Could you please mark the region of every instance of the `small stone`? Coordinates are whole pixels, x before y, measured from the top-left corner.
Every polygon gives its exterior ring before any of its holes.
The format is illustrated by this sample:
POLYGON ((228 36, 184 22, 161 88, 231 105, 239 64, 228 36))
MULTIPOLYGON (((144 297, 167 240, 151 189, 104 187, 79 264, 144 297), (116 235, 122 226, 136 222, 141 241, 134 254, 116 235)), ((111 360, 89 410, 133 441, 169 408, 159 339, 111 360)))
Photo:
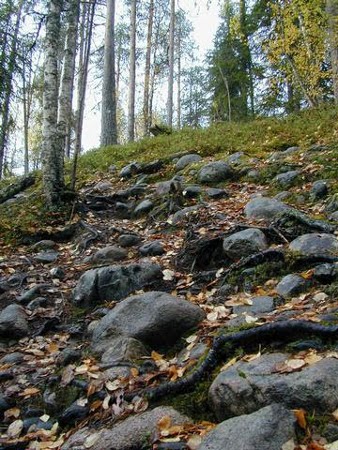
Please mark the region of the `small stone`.
POLYGON ((66 366, 75 362, 79 361, 83 353, 79 350, 74 349, 70 348, 65 348, 60 354, 57 359, 57 361, 58 365, 62 366, 66 366))
POLYGON ((313 183, 313 184, 310 191, 312 198, 316 199, 320 199, 325 198, 328 194, 329 191, 327 183, 325 180, 318 180, 313 183))
POLYGON ((139 251, 142 256, 159 256, 165 253, 162 242, 160 241, 154 241, 143 244, 139 249, 139 251))
POLYGON ((236 260, 267 249, 268 245, 266 238, 264 234, 261 230, 257 229, 249 229, 251 228, 235 233, 223 239, 223 249, 227 257, 236 260))
POLYGON ((274 179, 274 181, 281 185, 286 186, 291 186, 295 181, 300 174, 300 171, 296 170, 292 170, 294 171, 289 171, 284 173, 278 174, 274 179))
POLYGON ((66 274, 63 268, 59 267, 55 267, 50 270, 50 275, 54 278, 62 280, 64 279, 66 274))
POLYGON ((233 179, 235 174, 234 169, 228 164, 224 161, 216 161, 208 164, 203 167, 198 173, 198 178, 199 182, 205 184, 212 183, 216 183, 233 179))
POLYGON ((121 169, 119 176, 122 178, 130 178, 141 170, 141 166, 137 162, 133 162, 129 164, 121 169))
POLYGON ((109 246, 101 249, 96 252, 93 256, 91 261, 95 264, 100 264, 110 262, 120 261, 126 259, 128 255, 128 253, 125 249, 118 246, 112 245, 114 246, 109 246))
POLYGON ((3 364, 18 364, 22 362, 24 358, 24 355, 20 352, 13 352, 1 358, 0 363, 3 364))
POLYGON ((206 191, 206 195, 207 193, 208 197, 215 199, 227 198, 230 196, 228 191, 224 189, 214 188, 207 188, 206 191))
POLYGON ((79 421, 83 419, 88 415, 89 411, 89 407, 87 406, 82 406, 75 403, 74 403, 63 412, 61 416, 59 416, 58 421, 61 426, 71 426, 75 424, 79 421))
POLYGON ((151 200, 147 199, 144 200, 136 206, 133 213, 135 217, 138 217, 146 214, 152 210, 154 206, 153 202, 151 200))
POLYGON ((141 238, 138 236, 134 234, 124 234, 120 236, 119 235, 118 242, 120 246, 128 248, 129 247, 131 247, 137 245, 141 242, 141 238))
POLYGON ((178 161, 177 161, 175 166, 176 170, 182 170, 186 167, 194 163, 198 162, 202 160, 202 158, 200 155, 196 154, 190 154, 182 156, 178 161))
POLYGON ((276 290, 279 295, 285 298, 289 298, 298 295, 303 292, 307 290, 309 286, 309 282, 302 277, 298 275, 294 274, 289 274, 283 278, 276 286, 276 290))
POLYGON ((49 264, 55 262, 57 259, 59 254, 57 252, 53 251, 44 251, 46 252, 41 252, 35 255, 34 258, 37 262, 39 262, 43 264, 49 264))
POLYGON ((192 198, 196 198, 200 196, 202 192, 202 190, 200 186, 196 185, 187 185, 183 190, 183 196, 189 199, 192 198))
POLYGON ((37 297, 37 298, 31 301, 27 304, 27 309, 31 310, 31 311, 38 308, 43 307, 43 308, 47 306, 48 301, 47 298, 43 297, 37 297))
POLYGON ((32 248, 35 250, 48 250, 53 249, 56 247, 56 243, 54 241, 50 240, 41 240, 33 245, 32 248))

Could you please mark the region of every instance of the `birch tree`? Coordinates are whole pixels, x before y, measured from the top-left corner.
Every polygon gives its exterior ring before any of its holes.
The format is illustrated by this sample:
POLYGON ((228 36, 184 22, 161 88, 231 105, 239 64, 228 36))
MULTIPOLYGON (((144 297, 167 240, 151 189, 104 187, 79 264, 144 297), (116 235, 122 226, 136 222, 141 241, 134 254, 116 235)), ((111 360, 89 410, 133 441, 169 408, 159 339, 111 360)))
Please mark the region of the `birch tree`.
POLYGON ((135 95, 136 85, 135 87, 136 79, 136 6, 137 0, 132 0, 131 3, 130 26, 130 46, 129 69, 129 91, 128 114, 128 141, 134 141, 135 133, 135 95))
POLYGON ((45 48, 44 82, 43 97, 43 153, 42 157, 43 163, 43 185, 45 198, 48 206, 54 206, 61 202, 61 196, 64 186, 63 161, 63 153, 64 149, 60 146, 60 142, 58 136, 57 122, 58 100, 58 53, 60 34, 60 19, 62 8, 62 0, 50 0, 48 10, 46 27, 45 48))
POLYGON ((175 34, 175 0, 171 0, 170 20, 169 41, 169 67, 168 90, 167 112, 168 116, 168 126, 172 128, 173 122, 173 99, 174 77, 174 56, 175 34))
POLYGON ((103 73, 102 96, 101 125, 101 146, 105 146, 117 144, 117 131, 116 108, 115 75, 115 50, 114 46, 115 10, 115 0, 107 0, 107 9, 105 31, 104 56, 104 68, 103 73))
POLYGON ((338 103, 338 0, 326 0, 326 10, 328 17, 328 39, 330 58, 331 65, 333 86, 334 100, 337 105, 338 103))

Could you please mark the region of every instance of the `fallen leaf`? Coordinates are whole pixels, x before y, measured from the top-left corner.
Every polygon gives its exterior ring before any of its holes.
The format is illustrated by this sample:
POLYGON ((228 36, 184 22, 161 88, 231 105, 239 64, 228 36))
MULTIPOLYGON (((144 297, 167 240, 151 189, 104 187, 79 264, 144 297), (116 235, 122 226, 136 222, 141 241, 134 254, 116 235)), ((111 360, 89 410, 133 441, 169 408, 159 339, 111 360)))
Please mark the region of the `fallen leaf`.
POLYGON ((105 383, 105 387, 106 387, 108 391, 114 391, 120 388, 121 387, 121 383, 119 379, 115 379, 114 381, 108 381, 105 383))
POLYGON ((336 409, 332 414, 332 416, 336 419, 334 420, 338 421, 338 409, 336 409))
POLYGON ((296 447, 295 443, 293 439, 292 439, 288 441, 284 444, 283 445, 281 449, 282 450, 294 450, 296 447))
POLYGON ((18 408, 16 406, 5 411, 4 416, 7 419, 12 418, 12 417, 17 419, 20 416, 21 410, 18 408))
POLYGON ((194 435, 189 438, 187 442, 187 445, 190 450, 197 450, 197 449, 200 445, 202 441, 202 438, 199 436, 198 435, 194 435))
POLYGON ((26 388, 25 390, 18 394, 21 397, 29 397, 37 394, 40 393, 40 389, 36 388, 26 388))
POLYGON ((288 367, 293 370, 298 370, 306 365, 306 362, 302 359, 289 359, 291 360, 287 360, 286 363, 287 367, 288 367))
POLYGON ((175 279, 175 272, 171 270, 167 269, 165 269, 162 271, 163 275, 163 280, 167 281, 171 281, 175 279))
POLYGON ((297 409, 293 411, 297 420, 298 425, 303 429, 305 430, 307 425, 306 416, 306 412, 302 409, 297 409))
POLYGON ((10 424, 7 430, 7 436, 12 439, 19 437, 22 431, 23 427, 23 421, 21 420, 16 420, 10 424))
POLYGON ((239 357, 235 357, 233 358, 226 363, 226 364, 221 367, 220 371, 224 371, 233 365, 238 361, 239 357))
POLYGON ((169 416, 163 416, 157 423, 157 427, 158 427, 160 431, 162 431, 170 428, 171 424, 171 417, 169 416))

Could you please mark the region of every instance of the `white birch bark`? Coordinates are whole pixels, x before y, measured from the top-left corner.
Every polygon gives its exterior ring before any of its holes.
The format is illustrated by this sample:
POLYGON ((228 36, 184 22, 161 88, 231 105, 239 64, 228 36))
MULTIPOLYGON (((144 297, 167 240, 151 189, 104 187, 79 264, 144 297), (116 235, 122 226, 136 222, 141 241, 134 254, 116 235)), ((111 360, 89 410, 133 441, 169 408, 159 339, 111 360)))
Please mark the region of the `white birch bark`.
POLYGON ((326 11, 328 15, 328 42, 330 55, 332 74, 333 87, 334 97, 335 104, 338 105, 338 0, 326 0, 326 11))
POLYGON ((104 59, 103 81, 102 92, 101 128, 101 146, 105 146, 112 145, 117 143, 117 130, 116 107, 115 76, 115 40, 114 36, 115 20, 115 0, 107 0, 107 10, 105 32, 104 59))
POLYGON ((147 42, 145 62, 144 90, 143 101, 143 133, 145 136, 149 134, 149 129, 151 125, 150 120, 149 107, 150 85, 150 80, 151 58, 152 36, 153 32, 154 12, 154 0, 150 0, 149 9, 148 25, 147 34, 147 42))
POLYGON ((60 151, 63 156, 63 148, 60 149, 57 128, 58 88, 58 66, 57 62, 58 54, 58 46, 60 35, 60 17, 62 9, 62 0, 50 0, 46 27, 45 50, 44 80, 43 101, 43 123, 42 127, 43 141, 42 145, 43 153, 43 185, 45 197, 48 207, 59 203, 64 183, 63 166, 61 163, 60 151))
POLYGON ((129 90, 128 113, 128 141, 134 141, 135 135, 135 93, 136 85, 135 87, 136 79, 136 6, 137 0, 132 0, 131 3, 130 30, 130 44, 129 67, 129 90))
POLYGON ((171 0, 170 22, 169 39, 169 68, 168 91, 167 111, 168 115, 168 126, 172 128, 173 122, 173 97, 174 75, 174 45, 175 23, 175 0, 171 0))

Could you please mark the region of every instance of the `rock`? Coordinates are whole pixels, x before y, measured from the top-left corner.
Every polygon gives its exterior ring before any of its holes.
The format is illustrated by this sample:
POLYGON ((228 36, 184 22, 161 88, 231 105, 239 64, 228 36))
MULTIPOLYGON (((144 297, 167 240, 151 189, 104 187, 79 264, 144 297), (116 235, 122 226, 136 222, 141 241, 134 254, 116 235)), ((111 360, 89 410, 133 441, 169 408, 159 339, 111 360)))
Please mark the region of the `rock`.
POLYGON ((292 196, 291 192, 287 191, 282 191, 280 192, 274 196, 274 200, 275 199, 279 201, 283 201, 286 200, 292 196))
POLYGON ((338 194, 333 194, 329 199, 325 209, 327 212, 332 213, 336 211, 338 211, 338 194))
POLYGON ((313 269, 313 278, 317 281, 323 284, 329 284, 333 282, 334 280, 338 275, 338 268, 333 264, 325 263, 317 266, 313 269))
POLYGON ((204 317, 203 311, 197 306, 189 302, 170 295, 166 293, 156 291, 133 296, 120 302, 117 306, 104 317, 100 321, 93 333, 94 346, 102 340, 120 335, 132 337, 155 349, 169 346, 175 343, 184 333, 192 328, 197 326, 204 317))
POLYGON ((154 206, 154 204, 151 200, 147 199, 144 200, 138 204, 134 210, 133 214, 135 217, 139 217, 146 214, 152 210, 154 206))
POLYGON ((181 223, 186 220, 197 211, 201 208, 198 204, 193 206, 187 207, 182 209, 178 211, 174 214, 168 219, 168 222, 173 225, 177 225, 181 223))
POLYGON ((333 221, 338 222, 338 211, 333 212, 329 217, 329 220, 333 221))
POLYGON ((334 442, 338 440, 338 425, 334 423, 328 423, 325 429, 322 434, 323 437, 327 439, 328 442, 334 442))
POLYGON ((53 286, 46 284, 39 284, 32 287, 32 288, 27 291, 23 292, 18 298, 17 296, 17 301, 24 305, 35 299, 42 294, 46 293, 48 289, 49 289, 53 286))
POLYGON ((50 240, 41 240, 33 245, 32 248, 32 249, 37 250, 48 250, 53 249, 56 247, 56 243, 54 241, 50 240))
POLYGON ((80 350, 78 350, 71 348, 66 348, 58 355, 57 360, 57 364, 60 366, 66 366, 70 364, 74 363, 80 360, 82 353, 80 350))
POLYGON ((93 442, 89 449, 96 450, 111 449, 113 444, 113 450, 128 450, 146 448, 151 447, 155 434, 158 430, 157 425, 160 420, 164 417, 170 417, 172 425, 180 425, 189 422, 190 419, 182 415, 171 407, 161 406, 149 411, 129 417, 123 421, 116 424, 110 429, 104 429, 97 431, 94 427, 93 429, 85 428, 75 432, 61 448, 61 450, 70 450, 78 448, 88 448, 82 446, 87 442, 93 442))
POLYGON ((43 308, 47 306, 48 302, 47 298, 43 297, 38 297, 28 303, 26 307, 28 309, 32 311, 33 310, 39 308, 43 308))
POLYGON ((103 264, 109 262, 120 261, 126 259, 128 255, 128 252, 124 249, 118 246, 114 245, 113 246, 109 246, 101 249, 99 250, 92 256, 91 261, 96 264, 103 264))
POLYGON ((144 288, 153 283, 158 279, 162 279, 163 275, 161 269, 157 264, 146 262, 136 263, 124 266, 110 266, 93 269, 87 271, 81 276, 73 293, 73 303, 82 307, 90 307, 107 300, 121 300, 129 295, 133 291, 144 288))
POLYGON ((75 403, 65 409, 65 411, 59 416, 58 421, 59 423, 62 427, 67 426, 71 426, 75 424, 79 421, 83 419, 88 415, 89 411, 89 407, 87 406, 82 406, 75 403))
POLYGON ((115 214, 117 218, 124 219, 129 219, 131 215, 131 209, 129 205, 125 203, 121 202, 116 202, 115 207, 115 214))
POLYGON ((249 315, 256 316, 267 313, 271 312, 275 309, 274 298, 269 296, 257 296, 257 297, 251 297, 252 305, 241 305, 233 307, 233 314, 239 314, 248 313, 249 315))
POLYGON ((0 359, 0 363, 3 364, 19 364, 23 361, 24 357, 23 353, 19 352, 14 352, 6 355, 0 359))
POLYGON ((254 180, 259 178, 260 174, 260 172, 256 169, 252 169, 248 171, 246 175, 249 178, 254 179, 254 180))
POLYGON ((175 166, 176 170, 182 170, 186 167, 194 163, 198 162, 202 160, 202 158, 200 155, 196 154, 190 154, 182 156, 176 163, 175 166))
POLYGON ((202 192, 202 188, 198 185, 187 185, 183 190, 183 196, 186 198, 196 198, 200 196, 202 192))
POLYGON ((52 263, 56 261, 58 257, 58 252, 52 251, 45 251, 37 254, 33 257, 35 261, 39 262, 43 264, 48 264, 52 263))
POLYGON ((120 245, 127 248, 130 247, 137 245, 141 242, 141 238, 138 236, 134 234, 124 234, 119 236, 118 241, 119 245, 120 245))
POLYGON ((176 175, 170 180, 165 181, 156 183, 155 187, 156 189, 156 194, 157 196, 161 196, 171 193, 169 192, 174 192, 181 189, 184 181, 184 177, 176 175))
POLYGON ((133 338, 126 336, 119 336, 109 341, 109 348, 104 345, 100 347, 100 344, 95 346, 95 350, 99 352, 104 350, 101 360, 102 364, 110 364, 123 361, 129 361, 138 360, 149 353, 144 345, 139 341, 133 338))
POLYGON ((282 297, 286 298, 290 298, 298 295, 303 292, 304 292, 308 289, 310 284, 309 281, 300 276, 296 274, 290 274, 284 277, 283 277, 281 281, 277 284, 276 289, 277 293, 282 297))
POLYGON ((281 367, 290 359, 290 355, 281 353, 265 354, 251 362, 240 361, 219 374, 213 382, 209 390, 209 397, 212 408, 219 420, 224 420, 230 417, 250 413, 275 402, 280 403, 290 408, 302 408, 308 411, 314 411, 318 414, 336 410, 338 403, 338 380, 336 375, 338 367, 338 361, 334 358, 325 358, 300 370, 289 373, 276 373, 276 368, 281 367))
POLYGON ((310 233, 300 236, 292 241, 289 245, 290 250, 294 251, 303 256, 308 256, 320 254, 321 255, 332 255, 330 256, 338 255, 338 239, 334 235, 326 233, 310 233))
POLYGON ((206 191, 207 196, 214 199, 227 198, 230 196, 228 191, 224 189, 214 188, 207 188, 206 191))
POLYGON ((132 162, 121 169, 119 176, 122 178, 130 178, 141 170, 141 165, 136 162, 132 162))
POLYGON ((50 275, 54 278, 62 280, 64 279, 66 274, 63 268, 59 267, 55 267, 50 270, 50 275))
POLYGON ((310 191, 310 194, 313 199, 320 199, 325 198, 328 194, 329 191, 328 188, 327 182, 324 180, 318 180, 313 183, 313 184, 310 191))
POLYGON ((231 165, 239 165, 244 162, 242 160, 246 158, 244 152, 236 152, 232 154, 226 159, 226 163, 227 163, 231 165))
POLYGON ((227 257, 231 259, 236 260, 259 252, 264 250, 268 248, 267 240, 263 232, 258 229, 249 229, 251 228, 235 233, 223 239, 223 249, 227 257))
POLYGON ((112 183, 108 181, 100 181, 102 182, 98 182, 93 188, 93 191, 98 192, 106 192, 112 189, 113 187, 112 183))
POLYGON ((19 305, 15 304, 11 304, 2 310, 0 314, 0 338, 12 339, 21 338, 28 335, 29 331, 29 328, 27 320, 27 315, 23 307, 19 305))
POLYGON ((30 430, 31 431, 39 430, 41 429, 45 430, 49 430, 53 427, 54 423, 53 422, 49 420, 45 422, 40 419, 40 417, 30 417, 23 420, 23 432, 26 433, 30 430))
POLYGON ((108 172, 112 174, 116 173, 117 169, 116 165, 110 165, 108 168, 108 172))
POLYGON ((202 168, 198 173, 198 178, 199 182, 205 184, 212 183, 216 183, 233 179, 235 172, 226 162, 222 161, 216 161, 208 164, 202 167, 202 168))
POLYGON ((270 222, 276 218, 282 211, 290 210, 291 208, 287 205, 275 199, 270 198, 266 197, 256 197, 248 202, 244 210, 246 217, 250 219, 263 219, 270 222))
POLYGON ((291 170, 293 171, 288 171, 284 173, 279 174, 272 180, 279 184, 283 186, 289 186, 293 185, 293 184, 300 174, 300 171, 296 170, 291 170))
POLYGON ((198 449, 202 450, 281 450, 285 443, 296 438, 295 428, 296 422, 294 413, 288 410, 281 405, 274 404, 263 408, 258 411, 248 415, 244 415, 227 420, 221 423, 204 438, 198 449))
POLYGON ((151 241, 153 242, 148 242, 142 245, 139 249, 140 254, 143 256, 159 256, 165 253, 162 242, 160 241, 151 241))

